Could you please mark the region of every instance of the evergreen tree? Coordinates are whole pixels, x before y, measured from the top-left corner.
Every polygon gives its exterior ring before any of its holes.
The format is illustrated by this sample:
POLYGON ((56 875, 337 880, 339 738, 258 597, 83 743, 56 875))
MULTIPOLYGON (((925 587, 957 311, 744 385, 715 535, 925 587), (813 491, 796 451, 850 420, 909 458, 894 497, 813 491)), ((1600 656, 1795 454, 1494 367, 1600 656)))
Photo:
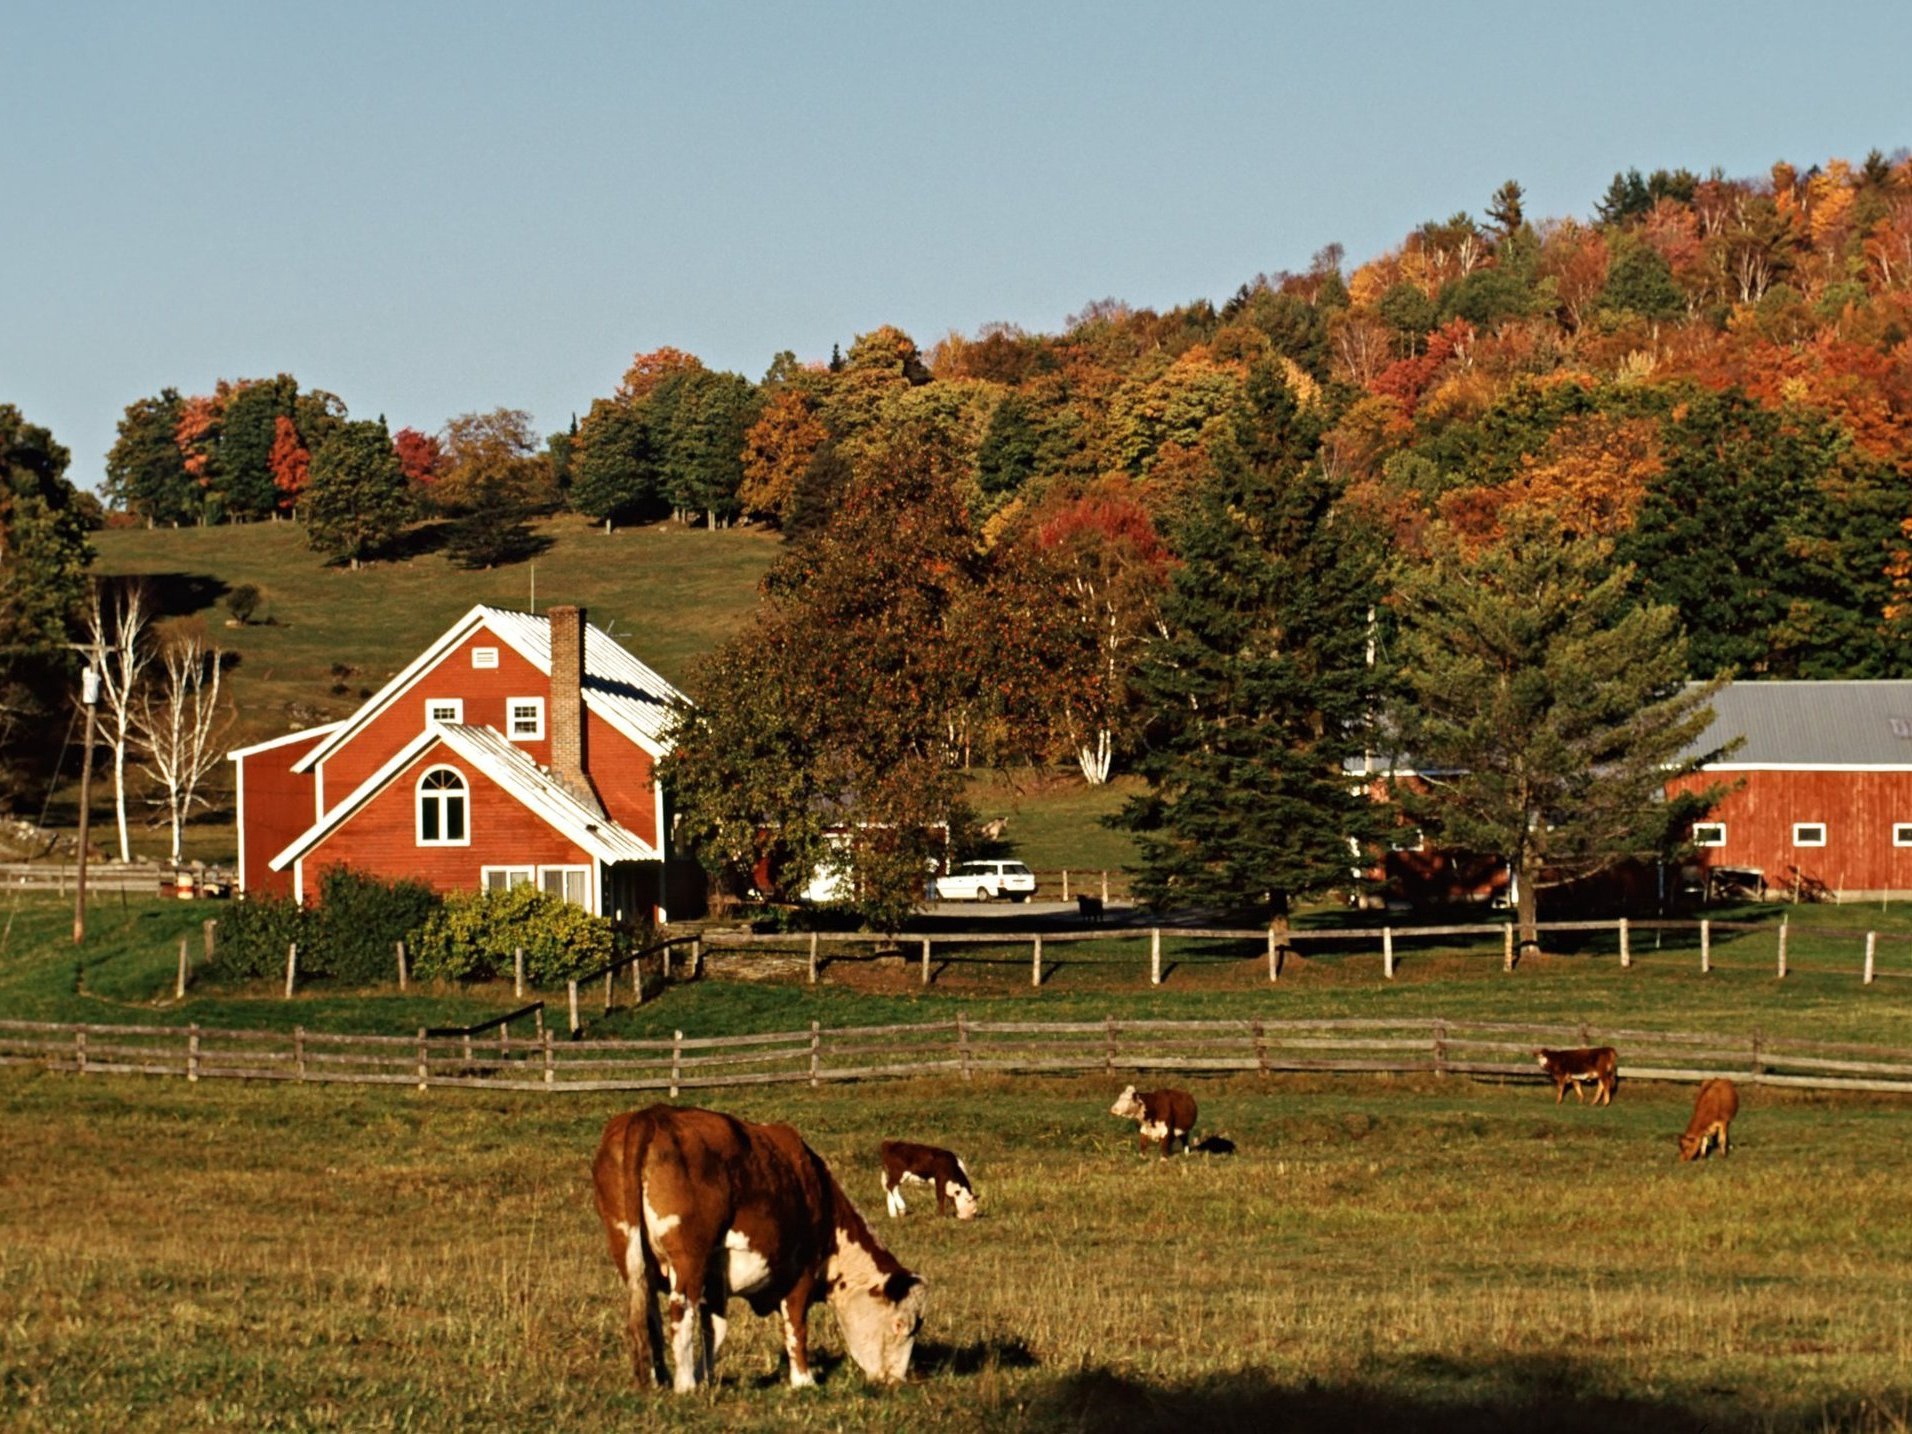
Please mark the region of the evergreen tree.
POLYGON ((105 496, 112 505, 145 518, 149 524, 192 522, 199 516, 203 504, 199 488, 188 471, 175 437, 181 417, 182 398, 176 389, 168 387, 157 396, 138 399, 127 405, 119 422, 116 439, 106 458, 105 496))
POLYGON ((1616 173, 1606 193, 1596 204, 1596 215, 1603 224, 1614 225, 1646 213, 1652 206, 1653 197, 1639 170, 1635 168, 1623 173, 1616 173))
POLYGON ((276 379, 249 382, 236 386, 225 406, 219 444, 219 466, 223 507, 228 517, 259 519, 277 512, 283 496, 274 481, 271 459, 278 417, 295 415, 298 395, 297 380, 282 373, 276 379))
POLYGON ((1444 848, 1504 857, 1513 872, 1521 945, 1534 945, 1538 894, 1543 884, 1582 878, 1626 858, 1666 855, 1718 793, 1666 803, 1660 796, 1669 777, 1697 770, 1706 758, 1683 756, 1712 722, 1710 699, 1724 677, 1700 686, 1686 683, 1687 652, 1676 608, 1636 603, 1628 593, 1632 570, 1612 565, 1610 542, 1567 535, 1551 517, 1512 510, 1503 540, 1476 550, 1443 524, 1429 529, 1425 551, 1399 561, 1395 575, 1401 622, 1399 685, 1392 721, 1402 753, 1419 777, 1396 793, 1409 814, 1444 848))
POLYGON ((1018 491, 1036 471, 1039 437, 1026 403, 1012 392, 1001 401, 992 415, 977 453, 979 479, 983 494, 993 499, 1011 495, 1018 491))
POLYGON ((1336 505, 1337 491, 1316 460, 1318 423, 1298 408, 1278 373, 1258 369, 1249 380, 1249 406, 1232 444, 1224 445, 1174 542, 1182 560, 1162 612, 1166 635, 1149 645, 1134 682, 1157 719, 1138 765, 1151 791, 1130 801, 1118 820, 1136 834, 1142 855, 1136 890, 1153 905, 1190 901, 1261 908, 1274 919, 1284 919, 1292 901, 1349 882, 1350 841, 1376 838, 1385 812, 1349 779, 1343 764, 1360 755, 1380 690, 1367 650, 1370 615, 1378 600, 1375 540, 1336 505))
POLYGON ((305 499, 308 545, 336 561, 347 561, 352 569, 394 539, 413 515, 413 503, 407 482, 385 424, 383 420, 346 422, 312 459, 305 499))
POLYGON ((570 451, 570 507, 584 516, 605 523, 607 531, 614 522, 638 516, 661 503, 657 462, 651 428, 642 404, 624 399, 594 399, 570 451))

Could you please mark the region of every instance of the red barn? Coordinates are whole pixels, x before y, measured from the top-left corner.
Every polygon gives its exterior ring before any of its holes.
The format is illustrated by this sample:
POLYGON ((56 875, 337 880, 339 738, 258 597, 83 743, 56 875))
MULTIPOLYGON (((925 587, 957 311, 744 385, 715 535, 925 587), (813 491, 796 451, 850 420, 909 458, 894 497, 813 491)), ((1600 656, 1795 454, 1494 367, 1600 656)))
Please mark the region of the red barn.
POLYGON ((1730 683, 1714 699, 1715 722, 1695 748, 1710 752, 1739 736, 1742 746, 1697 776, 1677 779, 1668 790, 1693 790, 1724 779, 1736 784, 1706 820, 1693 826, 1699 866, 1710 876, 1729 876, 1775 895, 1828 895, 1857 898, 1912 895, 1912 681, 1754 681, 1730 683))
POLYGON ((478 605, 348 718, 235 751, 240 891, 314 898, 322 870, 340 864, 390 877, 419 877, 440 891, 497 889, 528 881, 602 915, 664 917, 668 856, 664 801, 653 775, 680 693, 572 607, 554 607, 542 616, 478 605))

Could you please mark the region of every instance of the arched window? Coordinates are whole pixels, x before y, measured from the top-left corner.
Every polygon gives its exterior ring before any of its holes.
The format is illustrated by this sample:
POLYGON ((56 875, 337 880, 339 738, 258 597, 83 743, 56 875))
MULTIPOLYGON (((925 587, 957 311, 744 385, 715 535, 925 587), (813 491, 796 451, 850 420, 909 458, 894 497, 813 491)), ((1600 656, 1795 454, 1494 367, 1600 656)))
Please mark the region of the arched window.
POLYGON ((467 814, 467 784, 462 774, 452 768, 436 767, 426 772, 420 780, 417 791, 417 839, 419 845, 463 845, 469 842, 467 814))

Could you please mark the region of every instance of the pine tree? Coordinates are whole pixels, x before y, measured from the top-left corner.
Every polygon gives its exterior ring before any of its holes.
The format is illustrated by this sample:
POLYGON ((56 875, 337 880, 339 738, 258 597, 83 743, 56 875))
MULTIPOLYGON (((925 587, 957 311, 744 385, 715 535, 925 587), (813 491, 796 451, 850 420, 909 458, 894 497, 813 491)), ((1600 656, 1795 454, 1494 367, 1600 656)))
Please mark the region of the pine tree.
POLYGON ((1379 687, 1367 650, 1370 615, 1377 600, 1375 546, 1370 535, 1337 506, 1337 491, 1315 460, 1319 431, 1276 374, 1259 370, 1249 381, 1249 409, 1232 444, 1224 445, 1174 544, 1183 559, 1162 612, 1166 635, 1150 645, 1135 683, 1157 720, 1138 765, 1151 787, 1117 818, 1136 834, 1142 855, 1136 890, 1152 904, 1195 902, 1258 907, 1283 919, 1292 901, 1349 882, 1350 843, 1378 835, 1384 813, 1345 773, 1346 760, 1360 757, 1379 687))

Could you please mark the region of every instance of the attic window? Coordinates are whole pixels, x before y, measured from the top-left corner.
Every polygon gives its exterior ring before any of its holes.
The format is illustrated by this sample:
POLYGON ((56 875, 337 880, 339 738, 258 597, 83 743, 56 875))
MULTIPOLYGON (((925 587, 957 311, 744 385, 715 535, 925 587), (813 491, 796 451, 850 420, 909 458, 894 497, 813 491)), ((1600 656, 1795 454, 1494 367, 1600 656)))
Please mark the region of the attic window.
POLYGON ((473 669, 496 669, 499 665, 499 650, 495 647, 473 647, 471 651, 471 661, 473 669))
POLYGON ((425 714, 428 721, 436 721, 456 724, 463 722, 462 699, 444 699, 427 699, 425 705, 425 714))
POLYGON ((1827 826, 1823 823, 1798 823, 1793 825, 1793 846, 1798 847, 1824 847, 1827 843, 1827 826))
POLYGON ((1723 847, 1726 843, 1726 828, 1724 823, 1695 823, 1692 829, 1692 842, 1697 847, 1723 847))
POLYGON ((536 697, 513 697, 507 701, 508 734, 512 741, 541 741, 544 737, 544 700, 536 697))

